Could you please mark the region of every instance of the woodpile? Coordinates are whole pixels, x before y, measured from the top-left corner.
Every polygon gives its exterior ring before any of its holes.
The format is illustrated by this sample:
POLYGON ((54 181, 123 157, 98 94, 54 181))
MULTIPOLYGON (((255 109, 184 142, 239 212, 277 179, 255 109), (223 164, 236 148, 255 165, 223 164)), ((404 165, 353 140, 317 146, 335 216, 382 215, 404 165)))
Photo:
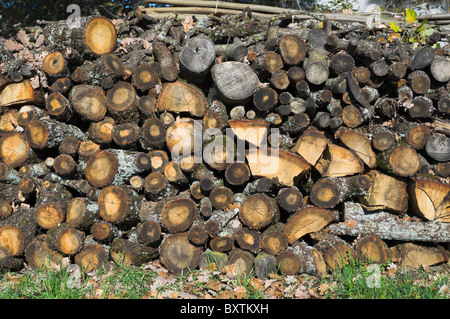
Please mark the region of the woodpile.
POLYGON ((450 237, 450 77, 449 47, 416 46, 401 41, 384 28, 367 31, 365 25, 315 14, 299 20, 280 12, 279 16, 252 18, 250 9, 197 19, 177 19, 177 15, 153 16, 151 10, 136 9, 126 17, 86 16, 71 22, 56 21, 0 42, 0 267, 15 270, 23 267, 64 266, 74 262, 91 271, 110 259, 138 267, 158 258, 169 271, 177 274, 192 268, 228 265, 235 274, 253 270, 261 278, 271 273, 323 275, 352 259, 381 263, 394 259, 406 266, 432 265, 447 262, 450 237))

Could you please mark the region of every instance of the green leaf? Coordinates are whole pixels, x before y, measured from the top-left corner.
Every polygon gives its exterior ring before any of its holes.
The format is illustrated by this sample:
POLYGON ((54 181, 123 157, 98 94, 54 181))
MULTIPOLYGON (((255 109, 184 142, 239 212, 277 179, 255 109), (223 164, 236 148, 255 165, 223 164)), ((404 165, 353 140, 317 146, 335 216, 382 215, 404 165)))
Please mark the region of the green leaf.
POLYGON ((406 9, 405 13, 406 17, 406 22, 412 23, 416 21, 417 15, 416 11, 412 9, 406 9))
POLYGON ((395 32, 400 32, 402 31, 400 27, 396 25, 397 24, 393 21, 391 22, 390 23, 390 28, 395 32))

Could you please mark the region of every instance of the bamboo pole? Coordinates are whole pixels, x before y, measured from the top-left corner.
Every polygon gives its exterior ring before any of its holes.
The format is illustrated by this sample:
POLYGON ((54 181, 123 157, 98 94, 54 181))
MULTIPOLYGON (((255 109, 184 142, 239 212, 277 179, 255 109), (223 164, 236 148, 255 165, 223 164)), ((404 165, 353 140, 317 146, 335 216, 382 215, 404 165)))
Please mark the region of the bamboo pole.
MULTIPOLYGON (((149 15, 163 13, 169 13, 174 12, 181 13, 204 14, 210 14, 214 13, 219 14, 237 14, 242 12, 241 10, 227 9, 222 9, 222 8, 215 10, 215 8, 197 7, 160 7, 158 8, 145 8, 141 9, 149 15)), ((260 13, 253 13, 253 15, 261 17, 269 17, 273 15, 260 13)), ((202 1, 204 0, 199 0, 202 1)))

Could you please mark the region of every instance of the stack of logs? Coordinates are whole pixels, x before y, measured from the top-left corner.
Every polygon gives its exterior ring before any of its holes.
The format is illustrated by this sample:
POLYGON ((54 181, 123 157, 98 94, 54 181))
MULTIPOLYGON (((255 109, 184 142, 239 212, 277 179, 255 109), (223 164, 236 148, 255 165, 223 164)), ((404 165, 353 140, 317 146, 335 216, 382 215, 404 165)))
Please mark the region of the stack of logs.
POLYGON ((450 95, 450 62, 447 49, 431 46, 442 39, 438 32, 428 37, 428 45, 412 46, 383 29, 369 32, 365 29, 337 30, 324 18, 323 28, 252 21, 239 21, 217 17, 187 23, 173 17, 155 21, 135 10, 134 15, 117 22, 101 16, 83 17, 73 22, 61 21, 47 24, 36 34, 27 34, 28 53, 43 57, 41 63, 33 63, 0 43, 0 159, 0 266, 5 269, 52 267, 76 263, 91 271, 110 259, 136 266, 158 259, 173 273, 215 265, 245 272, 253 270, 259 278, 271 273, 323 275, 353 258, 380 264, 394 258, 406 266, 432 265, 446 262, 450 237, 450 95), (36 44, 39 34, 45 36, 40 47, 36 44))

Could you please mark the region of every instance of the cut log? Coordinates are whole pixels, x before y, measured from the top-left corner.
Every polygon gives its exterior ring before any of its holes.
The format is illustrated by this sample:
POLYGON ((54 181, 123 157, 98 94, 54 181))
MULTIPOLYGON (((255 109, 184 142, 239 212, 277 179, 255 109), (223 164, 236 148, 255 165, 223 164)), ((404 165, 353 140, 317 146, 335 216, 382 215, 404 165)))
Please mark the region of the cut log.
POLYGON ((25 237, 21 229, 16 226, 12 225, 5 225, 0 227, 0 249, 4 251, 7 255, 12 257, 20 255, 23 251, 25 247, 25 237))
POLYGON ((386 262, 388 258, 387 253, 387 246, 385 242, 380 238, 372 235, 368 235, 363 237, 358 240, 355 247, 355 251, 357 259, 363 262, 382 264, 386 262))
POLYGON ((46 229, 50 229, 56 227, 64 221, 65 217, 65 208, 62 204, 56 203, 47 203, 38 206, 36 210, 36 214, 35 218, 36 222, 41 228, 46 229))
POLYGON ((431 62, 430 67, 430 72, 434 79, 440 82, 448 82, 450 79, 450 60, 447 58, 438 57, 436 56, 434 60, 431 62))
POLYGON ((159 253, 161 261, 166 268, 171 272, 175 274, 180 274, 190 270, 194 269, 198 266, 200 255, 202 252, 202 248, 192 245, 189 241, 188 237, 189 237, 188 233, 178 233, 176 234, 171 234, 164 238, 161 244, 159 253))
POLYGON ((356 255, 353 249, 349 245, 345 244, 337 244, 330 248, 324 255, 324 259, 328 267, 333 271, 343 267, 343 266, 348 265, 356 261, 356 255))
POLYGON ((286 249, 279 253, 276 257, 276 263, 279 269, 279 272, 283 275, 290 276, 298 274, 303 267, 305 261, 296 254, 290 250, 286 249))
POLYGON ((191 84, 181 81, 177 81, 172 83, 166 83, 163 88, 159 96, 157 104, 157 109, 161 112, 167 111, 177 113, 182 113, 187 112, 195 117, 202 117, 205 113, 208 106, 208 103, 204 95, 198 88, 191 84))
POLYGON ((327 275, 327 266, 322 254, 320 251, 308 245, 302 241, 298 241, 292 246, 287 248, 286 251, 292 253, 300 258, 302 262, 300 272, 312 275, 312 276, 323 277, 327 275))
POLYGON ((88 245, 85 245, 81 251, 77 254, 76 254, 74 258, 75 264, 79 265, 84 271, 92 271, 97 269, 101 269, 107 262, 108 258, 107 253, 105 249, 102 245, 96 244, 92 244, 88 245))
POLYGON ((54 169, 57 174, 64 177, 69 177, 74 175, 75 174, 77 165, 75 161, 72 156, 65 154, 61 154, 55 158, 53 166, 54 169))
POLYGON ((319 85, 325 83, 329 76, 329 70, 327 62, 327 56, 315 50, 310 50, 308 56, 303 62, 303 68, 305 71, 305 76, 307 81, 315 85, 319 85))
POLYGON ((114 84, 114 82, 124 76, 125 72, 124 66, 119 57, 112 53, 110 54, 106 54, 101 56, 94 61, 90 61, 88 60, 71 72, 70 78, 73 82, 86 84, 90 85, 101 86, 108 89, 114 84))
POLYGON ((95 187, 104 187, 112 182, 118 169, 119 163, 116 156, 112 153, 107 151, 99 151, 94 154, 87 160, 86 165, 84 169, 84 173, 86 178, 91 185, 95 187))
POLYGON ((418 150, 422 150, 425 146, 427 141, 431 134, 431 133, 430 129, 426 126, 422 125, 417 126, 412 128, 408 131, 406 139, 409 145, 411 145, 414 149, 418 150))
POLYGON ((67 76, 68 71, 66 67, 66 62, 61 52, 57 51, 56 51, 46 55, 46 56, 43 60, 42 65, 44 72, 48 75, 53 79, 54 79, 67 76))
POLYGON ((249 101, 258 88, 259 80, 254 71, 247 65, 241 62, 230 61, 214 65, 211 70, 212 79, 215 85, 216 92, 218 99, 227 104, 233 105, 242 104, 249 101))
POLYGON ((400 244, 393 247, 389 248, 388 255, 390 259, 398 259, 401 261, 399 266, 403 269, 417 269, 421 268, 425 266, 432 266, 441 263, 446 262, 448 258, 445 253, 437 248, 425 247, 412 243, 403 243, 405 244, 400 244))
POLYGON ((228 183, 232 185, 243 185, 249 180, 250 176, 250 170, 249 166, 245 163, 241 162, 233 162, 235 163, 230 163, 225 170, 225 178, 228 183))
POLYGON ((228 259, 226 270, 227 270, 227 276, 232 279, 242 277, 240 276, 250 275, 254 265, 255 257, 250 252, 241 250, 236 248, 230 255, 228 259))
POLYGON ((293 187, 288 187, 280 189, 277 195, 277 202, 279 206, 281 209, 290 213, 295 212, 303 205, 303 199, 304 199, 303 195, 296 186, 291 186, 293 187))
POLYGON ((39 98, 36 93, 33 89, 31 85, 29 80, 25 80, 19 83, 12 83, 6 86, 0 93, 0 107, 21 105, 22 104, 34 104, 39 102, 39 98))
POLYGON ((66 224, 62 224, 48 230, 47 234, 50 236, 51 242, 50 242, 53 247, 65 255, 69 255, 71 256, 77 254, 82 248, 84 244, 85 233, 72 227, 66 224))
POLYGON ((178 77, 179 71, 176 65, 175 66, 174 58, 171 52, 163 42, 157 41, 153 41, 153 53, 156 59, 159 63, 161 67, 161 74, 162 78, 166 81, 171 82, 175 81, 178 77))
POLYGON ((417 70, 421 70, 428 66, 434 59, 435 57, 435 49, 430 46, 424 46, 416 49, 413 53, 411 57, 411 61, 409 66, 410 70, 414 71, 417 70))
POLYGON ((342 143, 350 149, 354 151, 369 168, 373 168, 376 164, 376 154, 372 149, 371 144, 368 138, 363 134, 356 131, 343 129, 339 129, 336 133, 336 135, 342 143))
POLYGON ((83 117, 91 121, 98 121, 102 120, 105 116, 107 111, 106 104, 106 97, 101 88, 93 86, 85 85, 81 84, 73 87, 69 95, 69 100, 75 111, 83 117))
POLYGON ((351 71, 355 66, 355 62, 352 56, 347 53, 347 52, 343 51, 332 55, 330 59, 330 65, 333 69, 336 74, 343 74, 343 73, 351 71))
POLYGON ((100 220, 93 225, 92 226, 90 230, 90 234, 92 235, 94 239, 100 242, 109 242, 113 240, 113 239, 121 236, 122 232, 114 225, 108 222, 100 220))
POLYGON ((132 77, 132 82, 135 88, 141 91, 147 91, 155 87, 158 82, 158 73, 154 66, 150 64, 141 64, 134 69, 132 77))
POLYGON ((86 46, 92 54, 99 56, 110 53, 114 50, 117 44, 117 36, 116 29, 113 23, 109 20, 103 17, 93 17, 87 24, 84 30, 84 41, 86 46))
POLYGON ((172 233, 184 232, 192 225, 196 217, 197 213, 197 209, 194 201, 190 199, 186 198, 177 198, 169 201, 162 206, 161 215, 161 221, 163 228, 172 233))
POLYGON ((208 78, 210 70, 215 61, 215 55, 214 42, 208 38, 203 36, 197 36, 188 40, 181 50, 179 55, 180 63, 180 76, 200 86, 203 86, 208 78))
POLYGON ((309 233, 318 231, 322 229, 336 219, 333 213, 327 210, 311 206, 308 206, 303 208, 289 218, 283 230, 283 232, 291 245, 297 240, 305 235, 309 233))
POLYGON ((377 236, 384 240, 410 241, 427 242, 448 242, 450 239, 450 224, 436 221, 432 221, 425 223, 419 221, 403 220, 392 214, 383 211, 366 214, 361 204, 357 203, 346 202, 344 210, 344 221, 330 225, 326 228, 327 232, 340 236, 365 236, 370 235, 377 236))
POLYGON ((239 211, 239 216, 242 222, 247 226, 252 229, 259 229, 263 228, 267 226, 271 223, 275 223, 279 217, 279 211, 276 202, 266 195, 264 194, 255 194, 248 197, 242 204, 239 211))
POLYGON ((408 187, 409 200, 412 211, 428 220, 435 220, 443 222, 450 222, 450 187, 448 184, 444 184, 438 181, 417 178, 413 178, 408 187))
POLYGON ((43 269, 45 266, 51 269, 60 270, 68 265, 68 261, 64 258, 62 254, 51 247, 50 242, 50 235, 43 234, 38 236, 26 247, 25 252, 25 258, 28 265, 33 269, 43 269))
POLYGON ((27 140, 24 135, 18 132, 11 132, 3 135, 0 140, 0 156, 3 162, 8 165, 14 168, 17 167, 26 162, 32 152, 29 144, 27 140))
POLYGON ((280 252, 286 249, 289 243, 284 235, 283 231, 284 224, 279 222, 270 226, 262 233, 261 238, 261 249, 270 254, 276 256, 280 252))
POLYGON ((437 161, 442 162, 450 161, 450 138, 444 135, 439 133, 435 133, 428 138, 425 148, 427 154, 433 159, 437 161))
POLYGON ((315 166, 317 162, 322 155, 326 148, 330 140, 325 136, 324 132, 320 131, 314 127, 310 127, 305 130, 296 143, 292 149, 293 152, 296 152, 304 158, 308 163, 315 166))
POLYGON ((353 175, 362 173, 364 168, 363 164, 359 157, 352 151, 336 145, 332 144, 328 144, 325 150, 321 159, 317 163, 315 167, 320 173, 324 177, 339 177, 353 175))
POLYGON ((246 156, 252 175, 255 176, 271 178, 278 178, 278 182, 286 186, 293 186, 295 179, 305 173, 311 166, 300 156, 294 153, 280 149, 249 149, 246 154, 246 156))
POLYGON ((136 222, 138 219, 140 205, 145 200, 130 188, 124 186, 120 187, 114 185, 103 188, 100 192, 98 199, 99 214, 103 220, 115 224, 120 224, 124 225, 136 222))
POLYGON ((194 153, 197 148, 201 146, 201 144, 195 142, 196 134, 195 123, 193 119, 189 118, 178 118, 172 126, 167 129, 165 138, 167 147, 174 157, 181 156, 186 156, 194 153))
POLYGON ((136 150, 138 145, 138 140, 140 133, 140 128, 137 124, 133 123, 125 123, 121 124, 118 124, 113 127, 112 136, 114 143, 118 146, 123 149, 136 150))
POLYGON ((236 234, 235 240, 241 249, 249 251, 253 253, 255 253, 259 251, 261 242, 261 238, 259 233, 253 230, 246 227, 242 227, 236 234))
POLYGON ((279 50, 282 58, 285 65, 289 66, 298 65, 305 57, 307 52, 305 40, 295 35, 284 35, 280 40, 278 44, 279 50))
POLYGON ((215 209, 222 210, 227 210, 227 209, 233 202, 233 192, 230 188, 226 187, 216 187, 210 192, 209 197, 210 200, 212 205, 215 209))
POLYGON ((270 87, 266 87, 264 88, 258 89, 255 93, 253 97, 253 103, 256 108, 261 111, 268 111, 274 108, 278 101, 278 95, 276 91, 272 88, 270 87))
POLYGON ((137 102, 137 94, 134 88, 130 83, 123 81, 118 81, 107 91, 106 98, 106 104, 108 111, 109 116, 115 120, 115 123, 129 123, 138 121, 137 102))
POLYGON ((99 208, 97 203, 89 200, 84 197, 76 197, 71 200, 67 205, 66 218, 66 222, 70 225, 78 229, 83 230, 87 230, 91 228, 100 218, 99 213, 99 208))
MULTIPOLYGON (((267 138, 269 130, 270 125, 267 121, 255 119, 251 120, 245 119, 236 119, 232 120, 228 120, 228 124, 234 134, 241 140, 250 143, 255 146, 260 147, 267 145, 267 138)), ((238 150, 239 148, 239 140, 238 142, 238 150)))
POLYGON ((158 249, 137 243, 131 241, 126 239, 117 237, 112 241, 110 250, 109 252, 112 258, 117 262, 127 266, 134 266, 139 267, 155 259, 159 256, 158 249))

